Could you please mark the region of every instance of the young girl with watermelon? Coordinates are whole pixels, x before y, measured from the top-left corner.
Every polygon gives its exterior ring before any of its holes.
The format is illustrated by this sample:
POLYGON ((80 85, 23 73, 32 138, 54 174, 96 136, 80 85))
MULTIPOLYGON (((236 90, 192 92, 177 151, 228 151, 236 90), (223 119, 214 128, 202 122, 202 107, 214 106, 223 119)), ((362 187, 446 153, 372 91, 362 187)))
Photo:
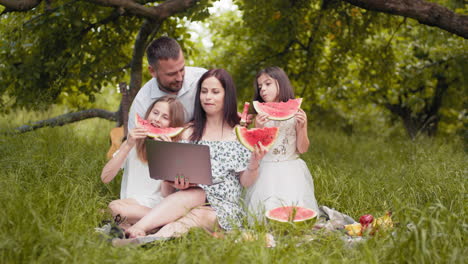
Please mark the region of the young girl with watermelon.
POLYGON ((259 128, 264 127, 279 127, 279 135, 275 142, 260 164, 258 180, 246 190, 246 202, 249 213, 249 219, 262 221, 266 211, 282 206, 297 206, 306 207, 318 212, 318 208, 314 193, 313 179, 305 162, 297 155, 307 152, 309 145, 309 141, 307 133, 307 117, 305 112, 299 108, 301 99, 295 99, 292 86, 286 73, 280 67, 269 67, 258 72, 255 82, 254 106, 258 113, 255 119, 255 126, 259 128), (281 111, 289 108, 293 110, 289 116, 281 111))
MULTIPOLYGON (((129 178, 122 178, 122 192, 121 199, 110 202, 109 207, 113 216, 119 215, 126 220, 125 222, 129 224, 133 224, 139 220, 145 215, 167 195, 172 192, 172 188, 156 180, 150 178, 145 149, 144 141, 151 131, 140 124, 128 133, 128 139, 121 145, 119 150, 114 154, 112 159, 106 164, 102 171, 101 178, 104 183, 108 183, 114 179, 118 172, 128 160, 129 156, 136 156, 138 161, 127 167, 129 178)), ((145 119, 153 126, 159 128, 180 127, 184 125, 184 107, 175 96, 163 96, 150 105, 145 115, 145 119)), ((175 186, 179 189, 184 189, 188 188, 188 184, 183 182, 175 186)), ((199 199, 204 199, 204 194, 202 190, 198 190, 199 199)), ((171 139, 161 134, 160 139, 168 141, 171 139)), ((178 199, 182 203, 190 203, 190 200, 178 199)))
MULTIPOLYGON (((198 144, 209 145, 210 151, 213 180, 216 184, 210 185, 199 185, 205 191, 207 205, 195 207, 183 217, 179 219, 174 218, 173 222, 167 224, 151 237, 155 238, 176 236, 186 232, 192 227, 202 227, 212 231, 218 227, 227 230, 240 226, 245 215, 240 202, 243 187, 251 185, 255 180, 258 174, 257 169, 260 161, 267 151, 262 145, 256 146, 252 153, 238 142, 233 128, 239 123, 240 119, 237 113, 237 103, 235 86, 231 76, 224 69, 212 69, 205 73, 198 82, 195 105, 194 118, 182 135, 183 141, 198 144)), ((148 231, 164 224, 161 218, 166 218, 165 214, 170 213, 177 205, 168 206, 166 210, 160 210, 165 201, 163 201, 137 223, 130 228, 126 230, 130 237, 145 236, 148 231)), ((115 244, 128 243, 117 240, 115 244)))

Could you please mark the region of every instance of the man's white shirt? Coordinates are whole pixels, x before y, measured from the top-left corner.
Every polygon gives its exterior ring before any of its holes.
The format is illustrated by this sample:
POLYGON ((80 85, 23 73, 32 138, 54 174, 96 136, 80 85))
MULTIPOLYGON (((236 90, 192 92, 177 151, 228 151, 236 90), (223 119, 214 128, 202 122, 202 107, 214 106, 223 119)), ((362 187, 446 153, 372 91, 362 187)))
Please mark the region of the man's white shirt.
MULTIPOLYGON (((139 91, 134 100, 130 109, 128 123, 128 132, 136 126, 135 121, 135 114, 137 114, 143 118, 149 106, 156 100, 161 97, 170 94, 160 90, 156 79, 153 78, 145 84, 139 91)), ((186 111, 185 120, 187 122, 191 120, 193 116, 196 91, 196 87, 199 79, 207 70, 202 68, 194 67, 185 67, 185 75, 183 85, 177 96, 177 97, 183 105, 186 111)))

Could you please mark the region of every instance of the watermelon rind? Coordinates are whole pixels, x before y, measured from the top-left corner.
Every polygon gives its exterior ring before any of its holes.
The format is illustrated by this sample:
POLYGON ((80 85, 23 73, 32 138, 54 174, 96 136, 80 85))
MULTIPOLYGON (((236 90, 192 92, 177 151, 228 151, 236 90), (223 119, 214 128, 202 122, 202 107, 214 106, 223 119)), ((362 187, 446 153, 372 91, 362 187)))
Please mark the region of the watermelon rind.
POLYGON ((172 138, 178 135, 185 129, 184 127, 180 127, 172 128, 173 127, 165 128, 159 128, 155 127, 148 123, 146 124, 144 123, 148 121, 143 119, 137 114, 136 115, 136 122, 137 126, 142 126, 148 129, 149 130, 148 137, 156 138, 164 135, 172 138))
POLYGON ((294 99, 291 99, 286 102, 263 103, 256 101, 253 102, 253 107, 257 113, 263 113, 268 115, 268 119, 273 120, 282 121, 287 120, 291 118, 296 114, 302 103, 302 98, 298 98, 294 99), (282 116, 277 113, 269 112, 268 109, 270 106, 273 111, 279 111, 283 110, 285 112, 282 116), (291 108, 290 105, 294 105, 296 107, 291 108))
MULTIPOLYGON (((265 213, 265 217, 270 220, 275 222, 286 223, 303 223, 311 221, 311 220, 315 220, 317 216, 317 212, 314 210, 308 208, 297 206, 284 206, 275 208, 269 210, 265 213), (301 218, 303 219, 298 219, 296 214, 295 219, 291 219, 289 214, 288 217, 289 218, 276 216, 274 214, 281 210, 286 211, 292 210, 289 208, 293 208, 299 213, 303 213, 312 214, 309 216, 301 218)), ((283 212, 283 214, 287 214, 290 212, 283 212)))
POLYGON ((255 144, 250 144, 247 140, 243 135, 243 133, 249 133, 249 131, 254 131, 259 130, 257 131, 267 130, 274 131, 274 133, 272 141, 268 144, 263 144, 263 141, 262 143, 266 149, 268 149, 273 145, 276 140, 278 136, 279 128, 275 127, 256 128, 250 129, 240 126, 236 126, 235 128, 235 132, 238 139, 240 143, 248 149, 253 152, 255 144))

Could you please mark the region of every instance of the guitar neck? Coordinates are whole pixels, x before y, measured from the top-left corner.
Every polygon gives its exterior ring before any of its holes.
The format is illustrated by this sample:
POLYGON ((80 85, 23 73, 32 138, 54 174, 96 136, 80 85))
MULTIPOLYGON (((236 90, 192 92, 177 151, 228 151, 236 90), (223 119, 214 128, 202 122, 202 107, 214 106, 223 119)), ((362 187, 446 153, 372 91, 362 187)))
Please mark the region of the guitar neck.
POLYGON ((122 122, 124 129, 124 136, 127 136, 128 132, 128 118, 130 105, 129 98, 128 88, 126 83, 122 81, 119 85, 120 91, 122 95, 121 104, 121 114, 122 122))

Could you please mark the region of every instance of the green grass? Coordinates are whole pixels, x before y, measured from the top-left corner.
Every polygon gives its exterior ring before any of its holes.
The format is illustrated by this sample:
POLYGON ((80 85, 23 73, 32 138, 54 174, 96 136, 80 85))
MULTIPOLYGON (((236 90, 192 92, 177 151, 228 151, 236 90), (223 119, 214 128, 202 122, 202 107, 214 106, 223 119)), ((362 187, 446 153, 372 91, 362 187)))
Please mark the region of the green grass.
MULTIPOLYGON (((304 157, 314 177, 316 197, 320 205, 327 205, 358 219, 360 215, 370 213, 379 217, 389 210, 393 211, 393 220, 400 224, 390 233, 383 233, 362 243, 351 245, 343 241, 340 233, 313 233, 307 227, 276 236, 277 247, 265 248, 262 241, 238 242, 239 233, 230 234, 223 239, 215 239, 202 230, 194 230, 182 238, 149 247, 114 248, 94 234, 94 228, 107 216, 100 212, 109 201, 118 197, 120 177, 109 185, 102 184, 99 178, 109 144, 108 133, 113 123, 97 119, 56 128, 46 128, 20 135, 0 136, 0 203, 3 214, 0 218, 0 263, 127 263, 143 263, 151 261, 155 263, 355 263, 464 263, 468 252, 466 237, 468 233, 467 212, 467 156, 458 138, 419 139, 416 143, 403 138, 382 138, 377 135, 355 135, 350 137, 335 131, 312 129, 310 133, 311 147, 304 157), (303 233, 313 240, 305 242, 303 233)), ((46 116, 20 111, 0 118, 0 130, 20 125, 29 120, 38 120, 46 116)), ((265 227, 255 227, 258 233, 265 233, 265 227)))

